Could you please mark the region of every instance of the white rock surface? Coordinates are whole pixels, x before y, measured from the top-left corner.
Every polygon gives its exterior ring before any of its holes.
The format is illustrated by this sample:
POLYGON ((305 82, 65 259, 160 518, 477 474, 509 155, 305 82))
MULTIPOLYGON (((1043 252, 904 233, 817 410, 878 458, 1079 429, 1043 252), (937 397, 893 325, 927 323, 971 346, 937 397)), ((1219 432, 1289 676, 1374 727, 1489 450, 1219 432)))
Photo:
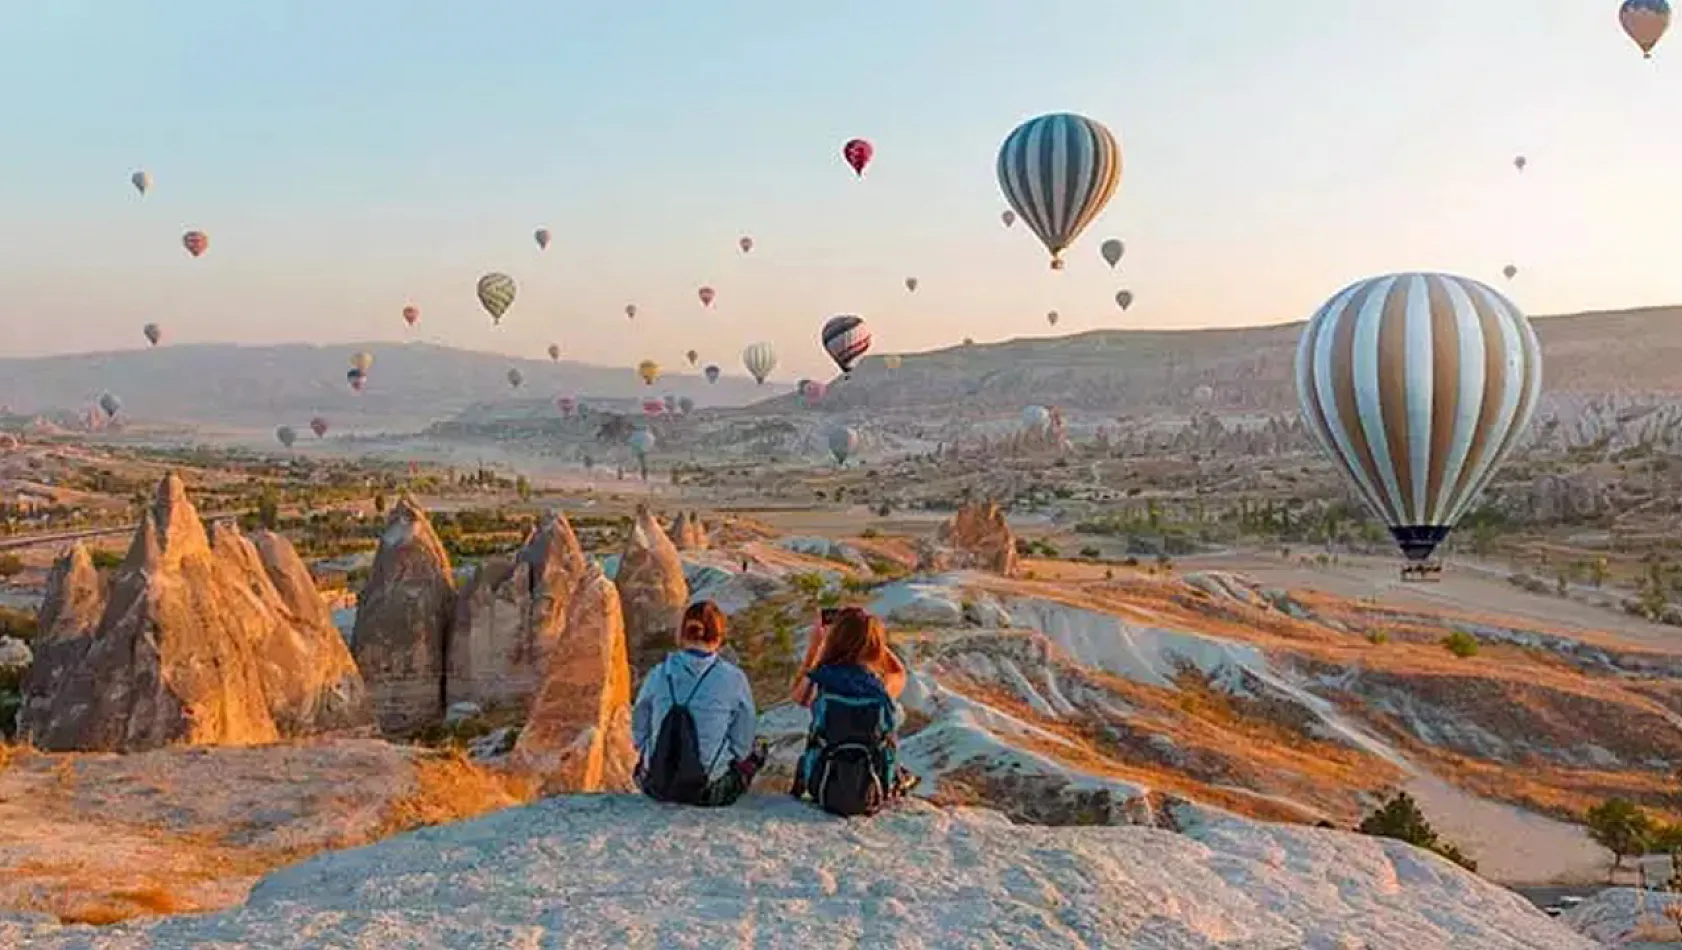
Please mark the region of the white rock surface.
POLYGON ((458 825, 428 829, 361 849, 321 856, 272 875, 255 887, 248 905, 230 912, 90 929, 15 918, 0 919, 0 946, 46 950, 196 947, 316 948, 365 946, 470 950, 513 947, 876 948, 1253 948, 1457 950, 1589 950, 1594 946, 1513 894, 1407 845, 1331 831, 1217 819, 1186 835, 1145 828, 1054 828, 1015 826, 992 812, 939 810, 913 802, 873 819, 845 823, 779 795, 764 795, 718 811, 662 806, 632 795, 559 798, 458 825))

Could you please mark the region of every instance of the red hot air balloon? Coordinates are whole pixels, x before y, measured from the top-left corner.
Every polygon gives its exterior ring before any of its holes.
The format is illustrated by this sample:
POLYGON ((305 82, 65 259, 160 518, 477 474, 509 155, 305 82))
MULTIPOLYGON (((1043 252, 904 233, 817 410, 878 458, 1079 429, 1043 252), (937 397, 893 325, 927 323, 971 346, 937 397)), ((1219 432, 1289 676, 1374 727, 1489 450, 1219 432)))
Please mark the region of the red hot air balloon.
POLYGON ((742 236, 738 242, 739 247, 742 253, 746 254, 752 250, 754 246, 754 239, 750 236, 742 236))
POLYGON ((418 307, 411 304, 404 307, 402 311, 402 316, 407 325, 412 326, 416 325, 420 317, 420 311, 418 307))
POLYGON ((564 396, 556 398, 556 403, 557 407, 564 417, 570 418, 573 414, 577 406, 577 401, 574 397, 564 396))
POLYGON ((698 291, 698 296, 704 306, 711 307, 716 295, 715 290, 709 286, 701 286, 698 291))
POLYGON ((665 402, 662 398, 650 397, 642 399, 642 410, 645 416, 652 417, 656 417, 664 414, 666 410, 665 402))
POLYGON ((182 243, 186 250, 195 258, 199 257, 208 249, 209 241, 207 235, 199 231, 188 231, 183 235, 182 243))
POLYGON ((325 418, 318 416, 313 418, 310 423, 310 427, 313 433, 319 438, 323 437, 329 429, 329 423, 325 418))
POLYGON ((872 145, 869 141, 859 138, 849 140, 843 147, 842 152, 845 161, 854 170, 856 175, 862 177, 863 172, 873 156, 874 150, 872 145))

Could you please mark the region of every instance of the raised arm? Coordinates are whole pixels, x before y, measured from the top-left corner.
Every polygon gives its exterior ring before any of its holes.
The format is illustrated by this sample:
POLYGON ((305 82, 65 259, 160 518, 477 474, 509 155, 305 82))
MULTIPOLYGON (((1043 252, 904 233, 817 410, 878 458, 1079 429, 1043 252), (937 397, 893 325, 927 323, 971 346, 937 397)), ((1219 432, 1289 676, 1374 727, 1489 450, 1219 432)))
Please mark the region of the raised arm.
POLYGON ((803 706, 810 706, 814 698, 815 687, 806 675, 813 667, 822 649, 825 632, 821 610, 815 619, 805 656, 791 686, 791 700, 803 706))
POLYGON ((886 690, 890 697, 897 700, 906 686, 908 675, 908 669, 891 648, 884 653, 880 675, 886 690))

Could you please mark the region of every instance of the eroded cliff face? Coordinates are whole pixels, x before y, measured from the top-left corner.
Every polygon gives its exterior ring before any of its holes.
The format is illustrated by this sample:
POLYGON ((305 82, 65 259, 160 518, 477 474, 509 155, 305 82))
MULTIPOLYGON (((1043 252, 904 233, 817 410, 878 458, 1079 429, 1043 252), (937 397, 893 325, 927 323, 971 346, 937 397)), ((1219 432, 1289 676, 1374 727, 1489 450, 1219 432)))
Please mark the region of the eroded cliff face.
MULTIPOLYGON (((38 616, 38 631, 33 643, 33 661, 22 683, 22 704, 19 711, 19 741, 35 743, 37 734, 47 726, 54 696, 84 660, 103 612, 105 597, 104 585, 87 551, 80 543, 76 543, 56 559, 48 575, 45 597, 38 616)), ((85 682, 81 688, 85 691, 92 687, 85 682)))
POLYGON ((445 652, 455 608, 456 593, 450 560, 425 511, 405 496, 391 509, 367 583, 360 594, 352 638, 354 658, 366 682, 380 728, 389 733, 408 732, 441 717, 445 703, 445 652))
POLYGON ((472 702, 485 709, 527 705, 537 691, 550 657, 567 628, 572 593, 586 569, 586 558, 565 515, 548 514, 512 559, 492 559, 479 566, 470 582, 460 592, 449 637, 445 690, 447 703, 472 702))
POLYGON ((676 548, 646 506, 640 507, 615 579, 619 598, 622 603, 629 655, 634 677, 642 674, 675 646, 676 634, 689 599, 689 592, 681 559, 676 548))

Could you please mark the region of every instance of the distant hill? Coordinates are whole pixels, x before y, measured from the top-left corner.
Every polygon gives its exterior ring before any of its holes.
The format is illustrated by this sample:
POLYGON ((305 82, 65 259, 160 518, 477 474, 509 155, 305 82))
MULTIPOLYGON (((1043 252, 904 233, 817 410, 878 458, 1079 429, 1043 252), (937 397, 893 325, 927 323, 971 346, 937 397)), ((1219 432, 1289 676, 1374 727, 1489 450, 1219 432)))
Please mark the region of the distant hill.
MULTIPOLYGON (((283 423, 301 426, 316 413, 329 417, 337 426, 408 431, 457 414, 471 406, 524 403, 527 410, 562 394, 629 399, 646 391, 630 369, 514 358, 423 343, 367 343, 326 346, 297 344, 262 346, 184 345, 145 350, 0 360, 0 404, 19 414, 89 407, 103 391, 121 397, 125 413, 135 420, 187 422, 203 425, 266 428, 283 423), (375 355, 370 382, 360 396, 350 391, 344 378, 351 356, 362 349, 375 355), (519 367, 525 382, 518 391, 508 385, 506 372, 519 367)), ((699 407, 741 405, 768 394, 746 377, 724 377, 711 386, 699 375, 670 375, 661 379, 651 392, 691 397, 699 407)))
MULTIPOLYGON (((1065 337, 1022 339, 906 355, 900 368, 888 370, 880 358, 872 357, 856 368, 852 378, 833 385, 824 399, 825 408, 920 411, 934 405, 958 404, 982 411, 1012 410, 1033 402, 1071 409, 1122 413, 1158 409, 1187 409, 1194 405, 1193 394, 1204 384, 1215 390, 1215 406, 1233 410, 1285 410, 1295 408, 1293 372, 1296 346, 1303 323, 1265 327, 1179 331, 1107 330, 1065 337)), ((1550 392, 1606 393, 1636 391, 1682 393, 1682 306, 1537 318, 1533 322, 1544 350, 1544 388, 1550 392)))

